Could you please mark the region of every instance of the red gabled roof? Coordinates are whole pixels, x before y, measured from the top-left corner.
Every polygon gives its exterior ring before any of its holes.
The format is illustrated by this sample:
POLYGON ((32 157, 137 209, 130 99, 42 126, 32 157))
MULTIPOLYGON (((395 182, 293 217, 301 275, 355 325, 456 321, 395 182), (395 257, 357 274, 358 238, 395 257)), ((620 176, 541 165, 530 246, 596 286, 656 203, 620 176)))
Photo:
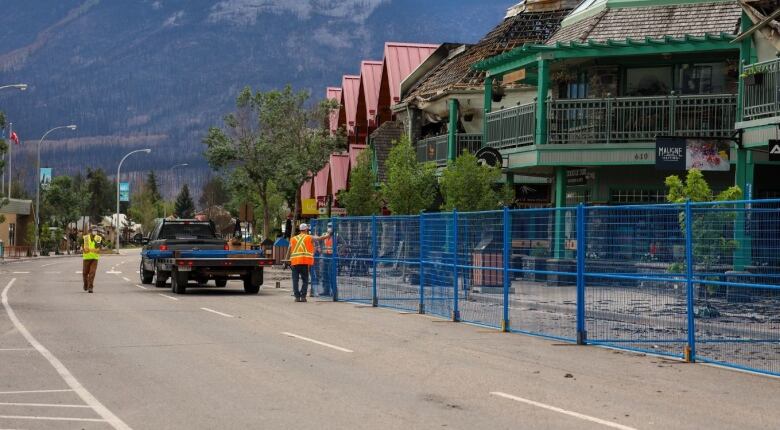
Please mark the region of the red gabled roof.
POLYGON ((347 189, 347 184, 349 168, 350 158, 349 154, 332 154, 330 157, 330 176, 331 180, 332 194, 335 195, 340 191, 347 189))
POLYGON ((327 163, 324 168, 317 173, 314 178, 314 189, 313 191, 316 198, 328 196, 328 183, 330 172, 330 167, 327 163))
POLYGON ((387 42, 385 45, 383 67, 382 85, 388 84, 391 105, 400 102, 400 83, 408 76, 429 56, 440 46, 440 45, 387 42))
POLYGON ((367 147, 367 145, 354 144, 349 146, 350 171, 357 166, 357 161, 359 156, 367 147))
POLYGON ((343 75, 342 85, 341 106, 339 113, 339 118, 338 122, 339 126, 345 126, 349 134, 354 134, 354 128, 356 124, 357 105, 359 92, 360 77, 351 75, 343 75))
POLYGON ((358 104, 358 114, 357 116, 359 121, 364 118, 368 125, 372 127, 376 116, 379 96, 383 62, 381 61, 363 61, 361 64, 361 70, 359 91, 358 104))
MULTIPOLYGON (((328 87, 326 91, 326 98, 329 100, 334 100, 338 103, 341 103, 341 97, 342 89, 339 87, 328 87)), ((334 109, 336 110, 332 111, 329 117, 329 127, 331 133, 335 133, 338 129, 339 109, 334 109)))

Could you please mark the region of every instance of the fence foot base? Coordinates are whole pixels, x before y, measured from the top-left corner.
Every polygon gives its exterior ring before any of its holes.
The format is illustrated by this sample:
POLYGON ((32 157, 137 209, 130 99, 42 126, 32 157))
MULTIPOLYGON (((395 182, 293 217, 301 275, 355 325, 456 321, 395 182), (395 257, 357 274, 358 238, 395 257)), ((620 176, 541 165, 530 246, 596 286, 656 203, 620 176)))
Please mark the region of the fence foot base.
POLYGON ((500 328, 502 332, 509 332, 510 330, 510 324, 509 320, 502 320, 501 323, 501 328, 500 328))
POLYGON ((687 344, 684 349, 684 361, 687 363, 695 363, 695 358, 693 355, 691 347, 687 344))
POLYGON ((377 298, 373 298, 372 301, 372 307, 378 307, 378 300, 377 298))
POLYGON ((452 314, 452 321, 455 322, 460 322, 460 315, 459 311, 453 311, 452 314))
POLYGON ((576 343, 579 345, 586 345, 587 343, 587 332, 585 331, 579 331, 578 333, 577 331, 576 343))
POLYGON ((425 307, 423 303, 420 303, 418 306, 418 314, 425 314, 425 307))
POLYGON ((280 282, 281 281, 276 281, 275 284, 275 288, 279 289, 280 287, 281 289, 280 282))

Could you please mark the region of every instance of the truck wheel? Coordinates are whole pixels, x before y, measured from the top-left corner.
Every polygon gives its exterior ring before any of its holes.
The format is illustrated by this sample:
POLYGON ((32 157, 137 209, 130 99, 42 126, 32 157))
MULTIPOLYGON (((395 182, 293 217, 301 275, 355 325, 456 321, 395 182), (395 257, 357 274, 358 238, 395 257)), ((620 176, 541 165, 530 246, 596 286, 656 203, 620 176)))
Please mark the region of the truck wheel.
POLYGON ((216 279, 215 281, 215 285, 218 287, 226 287, 228 280, 226 279, 216 279))
POLYGON ((142 258, 140 265, 139 272, 142 285, 143 284, 151 284, 154 277, 154 271, 148 271, 144 269, 144 263, 142 258))
POLYGON ((176 294, 185 294, 187 286, 188 278, 188 272, 180 272, 177 270, 173 270, 171 276, 172 292, 176 294))
POLYGON ((243 279, 244 285, 244 289, 247 294, 257 294, 263 281, 262 271, 254 270, 249 274, 244 276, 243 279))

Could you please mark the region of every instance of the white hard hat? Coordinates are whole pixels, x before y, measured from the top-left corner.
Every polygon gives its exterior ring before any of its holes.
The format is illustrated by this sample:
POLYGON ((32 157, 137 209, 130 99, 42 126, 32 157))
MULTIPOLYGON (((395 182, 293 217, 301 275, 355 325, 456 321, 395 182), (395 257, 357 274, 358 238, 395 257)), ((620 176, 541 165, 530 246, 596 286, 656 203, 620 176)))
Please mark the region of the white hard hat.
POLYGON ((303 231, 306 230, 306 231, 310 229, 309 228, 308 224, 304 223, 303 223, 299 225, 299 230, 303 231))

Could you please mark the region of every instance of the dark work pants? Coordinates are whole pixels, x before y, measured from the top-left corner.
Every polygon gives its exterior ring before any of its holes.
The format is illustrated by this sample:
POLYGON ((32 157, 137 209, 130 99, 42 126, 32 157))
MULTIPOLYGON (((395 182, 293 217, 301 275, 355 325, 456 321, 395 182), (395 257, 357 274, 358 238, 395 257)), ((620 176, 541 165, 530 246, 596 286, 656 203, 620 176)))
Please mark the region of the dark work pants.
POLYGON ((94 284, 94 280, 96 275, 98 260, 96 259, 83 259, 83 268, 82 272, 83 278, 83 289, 89 291, 93 290, 94 284))
POLYGON ((320 292, 321 295, 325 295, 327 296, 332 294, 332 265, 333 263, 332 258, 332 254, 323 254, 324 257, 320 262, 322 270, 320 271, 321 275, 320 282, 321 287, 320 292))
POLYGON ((310 266, 306 265, 292 265, 292 280, 294 296, 297 298, 302 297, 306 297, 308 289, 309 283, 309 274, 310 266), (302 285, 299 291, 299 277, 302 281, 302 285))

